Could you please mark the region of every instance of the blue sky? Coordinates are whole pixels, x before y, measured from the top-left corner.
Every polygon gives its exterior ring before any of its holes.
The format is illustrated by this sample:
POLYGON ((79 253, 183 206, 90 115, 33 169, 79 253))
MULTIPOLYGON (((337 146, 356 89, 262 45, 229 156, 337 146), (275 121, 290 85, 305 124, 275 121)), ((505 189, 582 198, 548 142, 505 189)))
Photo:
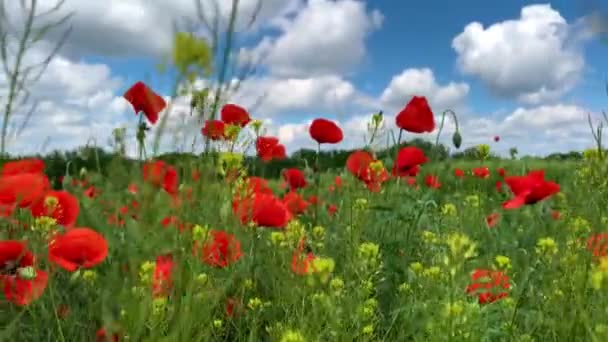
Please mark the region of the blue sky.
MULTIPOLYGON (((379 95, 393 76, 405 68, 431 67, 439 81, 449 81, 460 80, 468 82, 472 87, 468 101, 478 112, 492 112, 499 106, 505 109, 513 109, 517 104, 489 92, 475 78, 461 74, 455 63, 457 55, 451 45, 452 41, 463 29, 467 24, 476 21, 487 27, 495 23, 519 17, 522 7, 543 2, 516 0, 497 2, 491 7, 487 7, 487 1, 479 0, 467 0, 450 6, 441 0, 430 0, 422 2, 414 2, 383 0, 368 1, 368 8, 379 10, 384 17, 382 26, 365 40, 368 50, 367 55, 358 68, 348 75, 349 79, 367 92, 379 95)), ((565 95, 571 100, 586 104, 594 108, 600 108, 605 103, 601 85, 608 75, 603 65, 608 49, 608 45, 595 38, 584 44, 584 52, 587 64, 585 71, 586 76, 575 89, 565 95)), ((149 79, 158 80, 150 82, 161 92, 170 92, 170 86, 153 71, 158 59, 144 56, 131 58, 109 58, 102 56, 86 56, 87 60, 104 63, 110 66, 113 72, 128 80, 149 79)), ((589 14, 590 7, 581 2, 560 0, 550 2, 551 7, 559 12, 569 22, 573 22, 585 15, 589 14)), ((245 38, 250 42, 256 43, 264 34, 257 34, 245 38)), ((262 32, 272 36, 280 34, 277 30, 269 29, 262 32)))
MULTIPOLYGON (((386 130, 394 128, 393 117, 412 95, 426 95, 437 116, 446 108, 453 108, 461 115, 465 147, 489 142, 494 135, 504 136, 503 142, 494 148, 500 153, 516 145, 523 153, 540 154, 588 147, 592 143, 586 135, 586 112, 597 116, 607 101, 603 83, 608 75, 605 64, 608 45, 600 43, 597 34, 592 34, 590 14, 595 5, 590 1, 568 1, 536 2, 516 0, 495 2, 489 7, 487 1, 469 0, 447 5, 445 1, 431 0, 420 2, 385 0, 263 0, 263 9, 254 31, 241 31, 238 36, 243 55, 256 57, 266 54, 261 71, 244 83, 243 89, 227 100, 249 107, 265 94, 267 98, 253 115, 266 121, 269 134, 277 135, 292 151, 311 144, 305 132, 310 118, 322 116, 339 121, 348 135, 341 148, 356 147, 361 144, 369 114, 379 109, 386 110, 386 130)), ((166 1, 112 0, 92 5, 84 0, 67 0, 65 11, 74 11, 73 32, 67 45, 49 68, 51 74, 60 75, 61 80, 42 79, 37 98, 47 103, 41 114, 45 119, 28 134, 33 140, 48 134, 49 125, 55 127, 53 148, 70 148, 95 135, 98 140, 106 140, 112 128, 136 120, 120 96, 135 81, 144 80, 165 97, 170 94, 171 78, 157 74, 155 66, 171 46, 171 22, 193 14, 193 0, 166 1), (63 99, 55 96, 62 88, 65 92, 63 99)), ((174 112, 169 114, 172 122, 178 122, 179 112, 187 112, 187 98, 175 99, 174 112)), ((173 125, 177 135, 198 134, 191 122, 183 126, 173 125)), ((241 21, 253 10, 255 0, 242 0, 241 21)), ((15 150, 27 151, 37 144, 22 145, 17 140, 15 150)), ((446 139, 454 127, 448 121, 446 139)), ((220 16, 225 19, 228 8, 222 8, 220 16)), ((57 35, 47 38, 51 45, 57 35)), ((433 133, 424 138, 435 139, 433 133)), ((172 149, 168 141, 164 149, 172 149)))

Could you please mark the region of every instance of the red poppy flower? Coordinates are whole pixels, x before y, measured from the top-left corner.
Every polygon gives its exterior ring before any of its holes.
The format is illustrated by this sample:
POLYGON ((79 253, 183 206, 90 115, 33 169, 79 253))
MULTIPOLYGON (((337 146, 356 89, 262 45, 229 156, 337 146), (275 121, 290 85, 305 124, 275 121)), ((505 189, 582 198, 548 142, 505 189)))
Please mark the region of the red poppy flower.
POLYGON ((46 175, 37 173, 24 173, 7 176, 0 176, 0 204, 8 206, 16 205, 22 208, 28 207, 39 200, 50 188, 50 184, 46 175))
POLYGON ((132 194, 137 194, 138 192, 138 186, 136 184, 132 183, 128 185, 127 191, 132 194))
POLYGON ((34 256, 26 247, 22 241, 10 240, 0 241, 0 283, 2 286, 4 294, 7 300, 17 305, 27 305, 41 296, 47 286, 48 280, 48 274, 42 270, 34 269, 34 256), (25 273, 20 271, 31 267, 35 272, 27 277, 25 273))
POLYGON ((226 308, 225 306, 227 316, 230 317, 236 317, 244 313, 246 310, 242 302, 243 301, 238 300, 235 298, 228 298, 226 301, 226 308))
POLYGON ((109 214, 105 214, 107 215, 107 221, 109 225, 115 225, 119 227, 124 227, 125 222, 123 218, 119 215, 117 214, 113 215, 109 214))
POLYGON ((206 120, 204 126, 201 131, 202 135, 212 140, 220 140, 225 139, 225 122, 218 120, 206 120))
POLYGON ((553 220, 559 220, 561 218, 561 214, 560 211, 556 210, 552 210, 551 212, 551 216, 553 220))
POLYGON ((417 189, 418 188, 417 181, 415 177, 406 177, 406 182, 409 186, 414 187, 417 189))
POLYGON ((490 177, 490 172, 488 168, 484 166, 480 167, 478 167, 473 169, 473 174, 475 177, 482 178, 486 178, 490 177))
POLYGON ((268 180, 259 177, 251 176, 237 188, 233 198, 233 206, 236 205, 235 203, 239 202, 243 199, 250 198, 254 195, 258 193, 262 193, 272 195, 273 193, 272 189, 269 187, 268 180))
POLYGON ((410 176, 415 177, 419 171, 419 166, 427 162, 428 160, 423 151, 416 147, 412 146, 408 146, 401 149, 398 153, 397 158, 393 166, 392 174, 395 176, 402 177, 410 176))
POLYGON ((322 201, 318 197, 314 195, 310 195, 308 199, 308 202, 312 205, 317 205, 321 203, 322 201))
POLYGON ((161 160, 155 161, 144 164, 143 169, 143 174, 144 180, 156 186, 161 187, 170 194, 177 194, 178 182, 179 182, 178 177, 177 171, 170 165, 161 160))
POLYGON ((243 127, 247 125, 251 120, 249 113, 243 108, 237 105, 233 104, 227 104, 222 107, 221 112, 221 119, 224 123, 237 126, 243 127))
POLYGON ((335 176, 334 182, 335 186, 339 188, 340 187, 342 186, 342 178, 338 175, 339 176, 335 176))
POLYGON ((531 171, 525 176, 516 176, 506 177, 505 181, 515 196, 514 198, 503 203, 503 208, 508 209, 520 208, 523 205, 531 205, 543 200, 555 194, 561 190, 559 184, 544 179, 544 170, 538 170, 536 171, 531 171))
POLYGON ((154 92, 146 85, 143 82, 139 81, 132 86, 129 90, 127 90, 123 96, 132 106, 136 114, 142 111, 151 124, 155 124, 157 121, 159 112, 165 108, 166 104, 165 100, 160 96, 154 92))
POLYGON ((271 151, 273 147, 279 144, 279 142, 278 138, 270 136, 259 136, 256 140, 256 150, 260 158, 264 158, 261 156, 269 155, 268 151, 271 151))
POLYGON ((79 204, 77 198, 66 191, 55 191, 50 191, 30 208, 31 212, 34 217, 39 217, 44 216, 54 218, 57 222, 57 223, 66 227, 70 227, 74 225, 79 213, 79 204))
POLYGON ((504 272, 482 269, 476 269, 471 276, 472 283, 465 289, 467 293, 478 297, 479 304, 486 304, 491 303, 508 296, 508 291, 510 287, 509 277, 504 272))
POLYGON ((338 209, 337 205, 333 204, 329 204, 327 208, 327 211, 330 216, 333 216, 338 210, 338 209))
POLYGON ((172 256, 171 254, 156 256, 155 268, 152 279, 152 292, 154 297, 160 297, 167 296, 169 292, 172 287, 172 274, 174 265, 172 256))
POLYGON ((12 161, 5 163, 2 167, 1 176, 7 176, 25 173, 44 173, 45 165, 43 161, 39 159, 35 158, 30 158, 16 161, 12 161))
POLYGON ((380 170, 378 170, 370 169, 370 181, 366 183, 366 187, 372 192, 379 192, 381 189, 382 183, 383 183, 391 178, 390 177, 387 171, 383 166, 380 170))
POLYGON ((300 275, 306 275, 312 271, 312 263, 315 258, 315 256, 312 252, 308 252, 304 255, 304 251, 306 244, 304 239, 300 239, 297 250, 292 254, 292 258, 291 269, 293 273, 300 275))
POLYGON ((357 178, 362 181, 366 182, 370 179, 369 170, 370 165, 374 160, 371 154, 365 151, 356 151, 350 154, 346 162, 346 166, 347 170, 357 178))
POLYGON ((105 329, 104 328, 100 328, 96 333, 96 342, 119 342, 119 336, 117 333, 111 334, 113 335, 108 336, 105 329))
POLYGON ((500 214, 496 212, 489 214, 486 218, 486 225, 490 228, 494 227, 499 221, 500 219, 500 214))
POLYGON ((294 191, 290 191, 283 196, 283 202, 290 212, 294 215, 299 215, 305 212, 309 205, 309 204, 301 195, 294 191))
POLYGON ((504 178, 506 174, 506 172, 504 168, 498 168, 497 171, 501 178, 502 177, 504 178))
POLYGON ((263 227, 284 228, 287 223, 291 220, 292 214, 281 200, 272 195, 260 193, 257 193, 250 197, 243 199, 235 199, 233 202, 233 212, 238 217, 242 224, 247 224, 251 222, 263 227))
POLYGON ((332 121, 320 118, 313 120, 313 121, 309 128, 309 133, 312 138, 320 144, 326 143, 333 144, 340 143, 343 139, 343 132, 337 124, 332 121))
POLYGON ((191 177, 193 181, 197 181, 200 180, 201 174, 202 173, 198 170, 192 170, 191 173, 191 177))
POLYGON ((15 208, 15 206, 13 205, 8 205, 0 204, 0 217, 9 218, 13 215, 15 208))
POLYGON ((160 222, 163 227, 163 228, 167 228, 170 226, 178 227, 182 226, 183 229, 182 223, 181 225, 179 218, 175 216, 166 216, 160 222))
POLYGON ((420 166, 416 165, 410 168, 406 171, 399 173, 399 172, 396 168, 396 164, 395 164, 392 171, 392 175, 398 177, 407 178, 416 177, 420 170, 420 166))
POLYGON ((295 168, 291 168, 283 171, 282 175, 292 191, 295 190, 306 187, 307 183, 304 172, 299 169, 295 168))
POLYGON ((500 181, 496 181, 495 185, 497 192, 503 192, 503 183, 500 181))
POLYGON ((94 186, 91 186, 84 191, 84 195, 89 198, 93 198, 97 197, 100 193, 100 190, 98 189, 94 186))
POLYGON ((286 154, 286 150, 285 146, 281 144, 277 144, 272 150, 272 159, 275 160, 283 160, 287 158, 286 154))
POLYGON ((103 235, 89 228, 74 228, 61 235, 55 236, 49 244, 48 253, 51 262, 72 273, 79 268, 91 268, 102 262, 106 257, 108 253, 108 245, 103 235))
POLYGON ((454 171, 455 176, 459 178, 463 178, 465 175, 464 171, 459 168, 455 168, 454 171))
POLYGON ((195 243, 194 250, 194 254, 200 256, 204 262, 211 266, 215 267, 222 268, 234 263, 240 259, 243 254, 241 250, 240 243, 233 234, 230 234, 224 231, 210 230, 208 240, 201 246, 195 243))
POLYGON ((401 112, 396 117, 396 126, 411 133, 417 133, 432 132, 435 128, 434 115, 425 97, 414 96, 401 112))
POLYGON ((597 233, 588 237, 586 242, 586 246, 587 250, 591 252, 595 258, 600 258, 606 256, 608 251, 608 233, 597 233))
POLYGON ((425 182, 428 187, 438 189, 442 186, 441 185, 437 176, 433 175, 427 175, 425 179, 425 182))
POLYGON ((285 159, 286 155, 285 147, 279 143, 278 137, 271 137, 261 136, 256 139, 256 151, 259 158, 266 162, 268 162, 274 159, 285 159))
POLYGON ((268 180, 263 178, 252 176, 251 176, 247 178, 247 180, 246 184, 247 188, 246 191, 250 194, 258 193, 271 194, 273 193, 271 188, 269 186, 268 180))
POLYGON ((346 167, 348 171, 360 180, 364 182, 370 191, 379 191, 382 183, 390 178, 387 173, 383 166, 380 170, 372 170, 372 163, 376 162, 372 155, 365 151, 356 151, 350 154, 346 162, 346 167))

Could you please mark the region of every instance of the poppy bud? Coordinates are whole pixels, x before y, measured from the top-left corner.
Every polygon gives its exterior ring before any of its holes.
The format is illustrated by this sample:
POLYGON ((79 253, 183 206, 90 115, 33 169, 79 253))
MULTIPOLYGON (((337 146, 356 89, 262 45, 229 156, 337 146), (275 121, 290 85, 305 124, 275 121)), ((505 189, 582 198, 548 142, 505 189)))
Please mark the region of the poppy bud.
POLYGON ((196 97, 192 97, 190 104, 190 115, 191 117, 193 113, 195 108, 197 107, 197 101, 196 97))
POLYGON ((17 270, 20 277, 26 280, 31 280, 35 279, 37 274, 35 269, 31 266, 26 266, 28 267, 18 268, 17 270))
POLYGON ((137 140, 137 141, 141 142, 144 141, 145 137, 145 130, 139 129, 136 136, 137 140))
POLYGON ((462 138, 460 133, 458 132, 460 131, 456 131, 453 135, 452 140, 454 146, 458 149, 459 149, 462 143, 462 138))
POLYGON ((374 127, 379 127, 381 124, 383 120, 383 111, 373 114, 372 119, 372 120, 374 127))

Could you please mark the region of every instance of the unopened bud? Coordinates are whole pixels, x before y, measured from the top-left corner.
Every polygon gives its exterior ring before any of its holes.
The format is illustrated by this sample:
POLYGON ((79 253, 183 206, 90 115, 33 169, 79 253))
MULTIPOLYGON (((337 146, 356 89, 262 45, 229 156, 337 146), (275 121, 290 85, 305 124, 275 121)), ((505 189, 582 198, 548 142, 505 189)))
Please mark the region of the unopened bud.
POLYGON ((459 131, 457 131, 453 134, 452 141, 454 146, 458 149, 459 149, 462 143, 462 137, 459 131))
POLYGON ((380 112, 373 114, 372 119, 373 125, 374 127, 378 127, 382 124, 383 120, 383 113, 381 110, 380 112))
POLYGON ((28 280, 32 280, 36 278, 37 274, 36 270, 32 267, 30 266, 26 266, 28 267, 19 268, 18 271, 19 276, 23 279, 28 280))

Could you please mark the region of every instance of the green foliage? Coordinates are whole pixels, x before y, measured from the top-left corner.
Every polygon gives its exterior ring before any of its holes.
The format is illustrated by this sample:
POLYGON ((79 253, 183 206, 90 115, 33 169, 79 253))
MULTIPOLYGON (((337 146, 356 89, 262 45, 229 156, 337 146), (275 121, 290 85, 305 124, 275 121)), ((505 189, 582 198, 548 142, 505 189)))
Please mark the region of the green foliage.
MULTIPOLYGON (((200 155, 169 153, 158 158, 177 166, 184 186, 193 188, 193 201, 182 207, 172 207, 170 197, 143 186, 141 194, 133 195, 124 190, 131 181, 142 185, 139 163, 91 147, 76 151, 45 156, 49 177, 63 174, 66 167, 73 178, 83 166, 89 170, 89 182, 103 191, 98 200, 84 197, 81 189, 66 184, 67 190, 79 197, 81 209, 77 225, 91 227, 104 234, 110 247, 108 259, 91 270, 69 273, 60 269, 53 272, 45 293, 25 310, 5 303, 0 318, 6 324, 0 338, 23 341, 60 340, 72 341, 89 340, 101 326, 130 340, 211 341, 225 340, 342 341, 473 340, 549 340, 558 335, 567 340, 592 340, 604 335, 602 315, 608 299, 602 290, 603 274, 584 249, 573 244, 608 221, 603 207, 608 189, 600 173, 605 169, 594 170, 596 159, 584 165, 563 161, 489 159, 482 163, 492 171, 489 180, 469 176, 461 180, 452 176, 454 166, 467 170, 481 165, 481 161, 449 160, 424 165, 422 174, 435 173, 442 182, 441 190, 427 189, 421 181, 418 189, 394 182, 385 183, 381 192, 371 193, 355 178, 344 175, 342 187, 334 193, 325 192, 336 174, 331 168, 341 169, 350 151, 325 152, 322 156, 321 197, 339 208, 334 217, 322 210, 317 221, 306 214, 284 231, 246 228, 231 215, 232 183, 221 182, 200 155), (495 191, 496 167, 504 167, 510 176, 541 168, 546 170, 546 178, 560 183, 563 195, 512 211, 502 211, 496 227, 486 227, 486 215, 497 211, 510 194, 495 191), (205 235, 208 229, 221 229, 237 236, 244 254, 241 260, 226 268, 211 268, 192 254, 192 238, 205 235), (482 305, 464 290, 471 282, 471 273, 479 267, 504 271, 509 277, 508 297, 491 304, 482 305), (156 256, 171 251, 177 266, 172 273, 174 291, 169 298, 153 298, 149 284, 156 256), (302 233, 306 235, 309 249, 317 256, 315 275, 295 275, 291 270, 292 257, 302 233), (110 203, 110 214, 136 199, 142 206, 136 220, 125 216, 125 226, 117 227, 107 221, 108 209, 100 203, 110 203), (199 226, 187 231, 161 225, 160 221, 169 215, 199 226), (195 168, 210 176, 193 182, 187 174, 195 168), (228 301, 242 303, 242 309, 234 308, 238 315, 226 315, 228 301), (550 217, 551 210, 559 210, 565 218, 556 221, 550 217), (69 314, 56 314, 63 305, 69 307, 69 314), (97 174, 97 159, 102 166, 97 174)), ((262 165, 249 158, 249 168, 261 174, 293 165, 313 165, 316 152, 301 149, 290 160, 262 165)), ((29 236, 28 246, 40 254, 39 266, 48 269, 42 240, 32 231, 20 229, 20 236, 29 236)), ((319 191, 312 185, 300 192, 307 197, 319 191)), ((392 151, 379 151, 383 158, 390 158, 392 151)))
MULTIPOLYGON (((138 167, 139 161, 123 157, 120 150, 124 149, 121 143, 119 151, 111 153, 99 148, 88 147, 66 152, 55 151, 49 154, 35 156, 44 160, 47 166, 47 174, 53 178, 67 173, 75 176, 82 168, 89 170, 101 170, 100 174, 106 176, 110 163, 119 163, 130 169, 138 167)), ((275 161, 265 163, 253 156, 245 156, 244 164, 250 175, 261 176, 269 178, 280 178, 282 170, 289 168, 298 168, 313 167, 317 159, 316 151, 309 149, 301 149, 285 160, 275 161)), ((442 144, 438 146, 428 141, 420 139, 414 139, 406 143, 402 143, 400 147, 409 146, 415 146, 423 150, 425 154, 435 161, 443 161, 449 159, 475 161, 481 160, 477 148, 473 147, 454 153, 450 157, 448 148, 442 144)), ((321 152, 319 156, 319 172, 338 172, 344 169, 345 162, 353 150, 331 150, 321 152)), ((202 156, 197 154, 172 152, 160 155, 156 158, 174 165, 191 167, 200 163, 202 156)), ((566 153, 555 153, 542 158, 546 160, 573 161, 582 160, 582 152, 573 151, 566 153)), ((377 158, 387 165, 391 165, 397 150, 396 146, 391 148, 376 151, 377 158)), ((489 161, 501 159, 490 153, 489 161)), ((3 160, 12 160, 17 158, 9 158, 3 160)))
POLYGON ((178 32, 175 37, 172 53, 172 61, 179 73, 190 83, 194 82, 197 78, 205 76, 210 74, 212 70, 212 53, 205 39, 195 37, 194 34, 186 32, 178 32))

